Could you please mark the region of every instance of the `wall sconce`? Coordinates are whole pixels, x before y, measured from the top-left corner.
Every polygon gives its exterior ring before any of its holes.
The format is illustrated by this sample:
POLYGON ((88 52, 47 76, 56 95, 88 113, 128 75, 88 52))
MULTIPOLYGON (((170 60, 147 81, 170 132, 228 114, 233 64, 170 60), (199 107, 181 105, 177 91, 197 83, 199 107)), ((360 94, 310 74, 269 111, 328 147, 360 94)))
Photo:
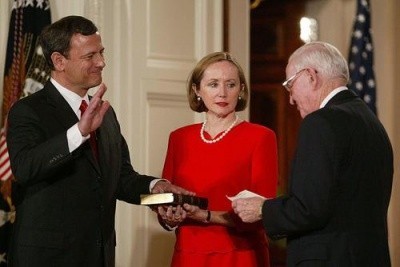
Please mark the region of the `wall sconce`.
POLYGON ((317 20, 313 18, 303 17, 302 17, 300 21, 300 39, 305 43, 307 43, 318 40, 318 24, 317 20))

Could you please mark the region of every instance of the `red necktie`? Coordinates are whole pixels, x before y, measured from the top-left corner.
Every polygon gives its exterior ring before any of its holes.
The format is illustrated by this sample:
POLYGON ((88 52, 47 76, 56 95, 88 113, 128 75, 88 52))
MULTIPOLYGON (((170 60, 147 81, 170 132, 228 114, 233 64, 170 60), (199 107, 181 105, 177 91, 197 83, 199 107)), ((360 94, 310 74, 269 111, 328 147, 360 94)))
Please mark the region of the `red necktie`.
MULTIPOLYGON (((98 159, 98 151, 96 137, 96 132, 94 131, 90 133, 90 137, 89 140, 92 151, 94 156, 97 161, 98 159)), ((80 106, 81 116, 82 116, 86 110, 88 106, 87 102, 84 100, 83 99, 80 106)))

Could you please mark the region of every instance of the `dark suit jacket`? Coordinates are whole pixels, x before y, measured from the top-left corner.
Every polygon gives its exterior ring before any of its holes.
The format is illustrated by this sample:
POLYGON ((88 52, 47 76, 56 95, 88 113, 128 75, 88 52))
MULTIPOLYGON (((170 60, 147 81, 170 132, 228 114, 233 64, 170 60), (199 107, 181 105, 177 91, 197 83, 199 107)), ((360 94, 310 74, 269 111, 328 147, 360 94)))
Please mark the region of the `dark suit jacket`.
POLYGON ((287 237, 288 266, 381 266, 390 266, 387 229, 387 211, 390 198, 393 173, 393 155, 391 145, 384 128, 376 117, 361 100, 350 91, 346 90, 339 93, 330 100, 327 106, 312 113, 305 117, 301 125, 297 148, 292 165, 287 196, 267 201, 263 205, 263 223, 268 234, 274 238, 287 237))
POLYGON ((8 118, 9 126, 7 136, 7 140, 13 173, 16 179, 17 200, 16 219, 12 240, 9 266, 59 266, 115 266, 115 211, 117 199, 136 204, 140 202, 140 193, 149 193, 149 182, 155 178, 138 174, 132 167, 127 145, 121 133, 119 124, 112 108, 107 111, 101 126, 97 131, 99 158, 99 163, 93 158, 88 141, 69 154, 66 131, 79 120, 65 100, 49 81, 42 90, 17 102, 11 109, 8 118))

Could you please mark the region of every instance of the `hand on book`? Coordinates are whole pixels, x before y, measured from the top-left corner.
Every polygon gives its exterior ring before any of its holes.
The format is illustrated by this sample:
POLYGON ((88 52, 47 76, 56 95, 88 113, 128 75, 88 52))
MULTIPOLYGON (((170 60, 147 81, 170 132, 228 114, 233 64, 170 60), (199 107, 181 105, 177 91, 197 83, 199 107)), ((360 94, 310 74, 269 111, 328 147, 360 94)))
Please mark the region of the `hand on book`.
POLYGON ((156 183, 151 191, 151 193, 163 193, 170 192, 178 194, 195 196, 195 193, 187 190, 178 186, 172 184, 166 180, 161 180, 156 183))

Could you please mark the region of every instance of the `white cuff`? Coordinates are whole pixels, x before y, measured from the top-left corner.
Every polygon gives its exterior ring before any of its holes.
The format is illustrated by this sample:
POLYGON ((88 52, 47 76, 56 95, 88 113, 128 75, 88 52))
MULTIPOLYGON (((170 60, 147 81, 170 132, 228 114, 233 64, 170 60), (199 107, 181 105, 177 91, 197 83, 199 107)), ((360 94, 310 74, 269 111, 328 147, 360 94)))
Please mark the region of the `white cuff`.
POLYGON ((67 130, 67 138, 69 151, 70 153, 77 149, 83 143, 88 139, 90 138, 90 134, 85 137, 83 136, 82 135, 78 127, 78 123, 77 123, 67 130))

